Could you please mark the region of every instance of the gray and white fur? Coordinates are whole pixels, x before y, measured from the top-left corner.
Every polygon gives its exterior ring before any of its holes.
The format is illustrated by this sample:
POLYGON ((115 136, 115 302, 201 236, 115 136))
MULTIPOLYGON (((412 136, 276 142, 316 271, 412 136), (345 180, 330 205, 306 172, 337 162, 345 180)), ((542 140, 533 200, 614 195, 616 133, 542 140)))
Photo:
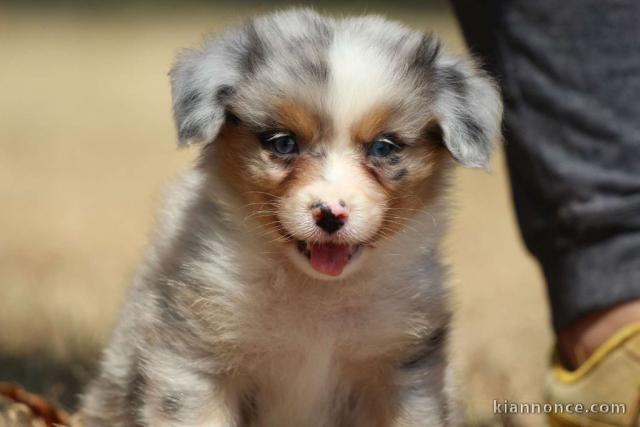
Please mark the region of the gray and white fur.
POLYGON ((205 43, 202 48, 183 51, 171 72, 174 115, 181 144, 199 144, 203 151, 201 162, 170 189, 150 247, 136 276, 115 332, 103 355, 100 371, 82 398, 82 414, 85 427, 205 427, 451 426, 456 424, 455 400, 449 393, 446 344, 450 316, 439 247, 446 219, 447 171, 453 159, 467 167, 486 168, 499 135, 502 106, 495 85, 470 59, 447 57, 434 38, 377 16, 334 19, 296 8, 256 18, 205 43), (288 105, 296 99, 309 114, 313 137, 300 145, 298 157, 284 159, 246 141, 271 129, 283 129, 274 106, 288 105), (371 158, 354 145, 351 131, 376 105, 389 109, 387 125, 403 147, 394 158, 371 158), (337 277, 326 281, 295 248, 292 239, 309 244, 351 244, 363 253, 337 277), (345 230, 328 237, 308 223, 306 207, 311 197, 345 199, 351 214, 345 230), (251 196, 272 181, 277 198, 263 203, 275 209, 253 210, 251 196), (422 203, 394 209, 391 194, 413 194, 422 203), (258 220, 262 213, 273 214, 278 226, 258 220), (385 221, 403 223, 383 234, 385 221), (301 161, 307 162, 304 170, 292 172, 301 161))

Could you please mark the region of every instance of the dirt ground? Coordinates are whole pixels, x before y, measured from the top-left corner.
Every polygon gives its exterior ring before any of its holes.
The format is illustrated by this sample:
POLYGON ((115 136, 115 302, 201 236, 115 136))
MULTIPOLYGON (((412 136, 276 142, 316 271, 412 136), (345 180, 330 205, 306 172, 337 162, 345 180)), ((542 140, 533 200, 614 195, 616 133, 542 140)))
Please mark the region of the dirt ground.
MULTIPOLYGON (((245 5, 214 7, 198 3, 187 10, 167 7, 150 11, 143 6, 122 11, 0 8, 0 381, 18 380, 72 405, 77 390, 90 374, 98 349, 108 336, 133 271, 140 258, 164 187, 178 172, 190 166, 196 150, 177 150, 171 118, 167 72, 178 47, 197 45, 202 34, 268 8, 245 5)), ((470 424, 477 426, 509 425, 542 426, 545 420, 531 415, 505 419, 493 414, 493 400, 539 401, 551 342, 543 283, 534 263, 523 249, 514 220, 502 155, 496 156, 491 174, 462 170, 457 173, 452 228, 445 249, 453 271, 451 280, 456 308, 453 354, 463 402, 470 424)), ((417 7, 394 10, 377 7, 352 7, 349 11, 379 12, 441 35, 452 51, 463 51, 462 39, 449 10, 417 7)), ((331 10, 346 11, 333 5, 331 10)))

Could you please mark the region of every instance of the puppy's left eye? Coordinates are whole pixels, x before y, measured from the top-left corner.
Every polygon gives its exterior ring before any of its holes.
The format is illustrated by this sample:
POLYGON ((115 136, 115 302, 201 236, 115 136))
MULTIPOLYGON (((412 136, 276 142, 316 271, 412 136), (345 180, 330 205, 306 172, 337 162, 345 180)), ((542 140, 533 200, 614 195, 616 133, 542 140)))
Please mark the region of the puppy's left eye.
POLYGON ((387 157, 396 151, 400 149, 400 146, 389 137, 382 136, 372 142, 369 146, 367 152, 367 156, 378 157, 387 157))
POLYGON ((299 151, 298 144, 294 136, 290 134, 282 132, 280 132, 270 135, 266 135, 263 140, 265 144, 269 149, 277 154, 284 155, 288 155, 297 154, 299 151))

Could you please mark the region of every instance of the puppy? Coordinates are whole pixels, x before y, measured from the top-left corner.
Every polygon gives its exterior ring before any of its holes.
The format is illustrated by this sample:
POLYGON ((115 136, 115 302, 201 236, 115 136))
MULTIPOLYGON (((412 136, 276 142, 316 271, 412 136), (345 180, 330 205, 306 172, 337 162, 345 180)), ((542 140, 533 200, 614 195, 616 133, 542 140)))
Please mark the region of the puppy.
POLYGON ((153 243, 136 278, 116 331, 104 354, 100 374, 84 395, 82 412, 86 426, 334 427, 442 426, 455 424, 447 392, 445 347, 449 315, 438 246, 446 222, 444 193, 454 160, 468 167, 486 167, 500 131, 501 101, 493 82, 468 59, 445 57, 434 38, 376 16, 336 20, 298 9, 257 18, 206 43, 202 49, 183 51, 171 72, 173 105, 180 144, 202 144, 201 156, 194 170, 180 180, 171 192, 153 243))

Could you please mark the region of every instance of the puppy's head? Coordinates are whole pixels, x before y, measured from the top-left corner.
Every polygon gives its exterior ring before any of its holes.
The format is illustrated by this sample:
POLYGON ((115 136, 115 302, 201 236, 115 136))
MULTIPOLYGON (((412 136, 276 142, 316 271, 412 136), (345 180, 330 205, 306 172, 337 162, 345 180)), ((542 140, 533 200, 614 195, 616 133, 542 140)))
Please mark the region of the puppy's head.
POLYGON ((202 50, 190 50, 181 55, 171 73, 175 115, 180 142, 186 144, 197 142, 206 144, 203 165, 236 193, 251 216, 260 220, 265 230, 278 236, 280 247, 299 268, 315 277, 344 277, 357 269, 379 241, 395 236, 418 212, 428 210, 438 194, 439 183, 452 158, 469 167, 486 167, 495 141, 499 138, 501 103, 493 83, 468 60, 444 57, 435 39, 378 17, 355 18, 336 21, 302 9, 261 17, 206 44, 202 50))

